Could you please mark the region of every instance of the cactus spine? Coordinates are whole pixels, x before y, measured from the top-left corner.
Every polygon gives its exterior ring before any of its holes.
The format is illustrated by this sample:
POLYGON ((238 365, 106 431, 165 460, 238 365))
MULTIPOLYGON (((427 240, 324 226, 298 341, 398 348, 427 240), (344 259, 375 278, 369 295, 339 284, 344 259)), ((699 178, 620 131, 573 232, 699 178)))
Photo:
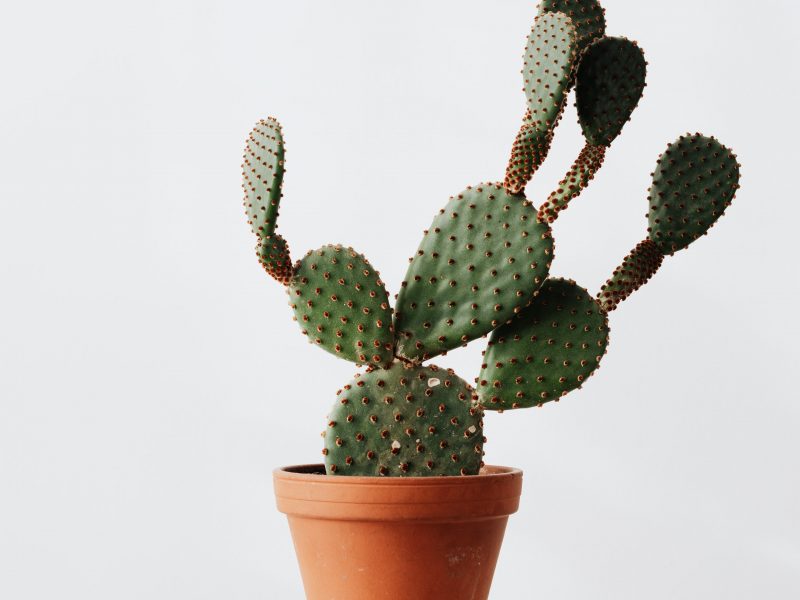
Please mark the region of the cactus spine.
POLYGON ((605 12, 595 0, 543 0, 526 44, 522 71, 527 108, 502 182, 476 184, 453 196, 433 219, 409 265, 393 311, 383 281, 364 256, 349 247, 327 244, 293 263, 286 240, 276 230, 286 158, 282 128, 274 118, 259 121, 247 138, 242 168, 245 213, 255 236, 257 259, 269 275, 284 285, 296 320, 309 341, 332 354, 367 368, 339 391, 324 434, 325 465, 328 475, 411 476, 478 474, 484 453, 483 411, 528 408, 559 400, 582 385, 598 368, 609 344, 609 313, 657 273, 665 257, 683 249, 708 231, 730 204, 739 185, 739 165, 734 154, 715 139, 698 134, 682 136, 659 157, 650 188, 647 237, 633 248, 595 298, 574 281, 549 275, 555 251, 551 223, 591 181, 638 104, 644 89, 647 64, 639 45, 622 37, 605 37, 605 12), (538 210, 524 196, 524 188, 545 159, 569 94, 573 87, 585 145, 565 177, 538 210), (476 390, 450 370, 423 363, 431 358, 489 335, 476 390))

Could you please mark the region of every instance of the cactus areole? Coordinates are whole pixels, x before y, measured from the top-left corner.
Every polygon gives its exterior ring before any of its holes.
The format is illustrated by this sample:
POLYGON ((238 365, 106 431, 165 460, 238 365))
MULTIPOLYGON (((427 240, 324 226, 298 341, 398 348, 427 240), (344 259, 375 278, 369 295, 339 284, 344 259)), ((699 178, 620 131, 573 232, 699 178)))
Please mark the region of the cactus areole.
POLYGON ((609 345, 609 314, 656 274, 665 258, 684 249, 708 232, 730 205, 739 186, 740 165, 732 151, 715 138, 698 133, 681 135, 656 159, 647 200, 647 231, 595 295, 571 279, 552 273, 557 246, 552 226, 560 214, 588 187, 610 155, 608 150, 631 118, 643 94, 648 64, 643 50, 634 40, 605 36, 606 13, 596 0, 542 0, 524 47, 520 85, 524 93, 524 116, 518 133, 509 132, 510 156, 505 173, 493 182, 476 183, 453 195, 433 218, 410 262, 393 307, 381 276, 367 258, 349 246, 325 245, 293 261, 287 240, 277 231, 286 157, 283 130, 274 117, 258 121, 246 140, 242 169, 245 213, 256 242, 257 262, 286 290, 296 323, 311 344, 362 368, 338 393, 325 423, 323 465, 276 470, 275 480, 279 509, 288 514, 309 599, 378 599, 393 589, 393 598, 486 600, 507 517, 517 509, 522 473, 513 469, 485 466, 484 414, 552 405, 584 385, 598 369, 609 345), (585 144, 564 176, 539 207, 525 196, 525 188, 545 159, 568 99, 573 92, 585 144), (428 361, 480 338, 487 338, 478 376, 472 383, 428 361), (377 547, 408 547, 403 560, 369 566, 377 547))
POLYGON ((588 186, 604 162, 606 151, 632 116, 645 88, 646 63, 642 47, 626 38, 605 36, 605 12, 595 0, 543 0, 525 44, 521 82, 526 101, 524 122, 511 147, 511 156, 503 181, 475 184, 452 196, 433 219, 409 265, 393 309, 381 276, 363 255, 348 247, 327 244, 293 262, 287 242, 277 231, 285 161, 284 134, 278 121, 271 117, 257 123, 247 138, 242 166, 245 214, 257 241, 255 254, 266 272, 286 288, 295 320, 310 343, 366 369, 340 390, 327 420, 323 451, 326 473, 331 476, 419 477, 477 475, 484 463, 483 412, 539 407, 582 387, 598 368, 609 344, 608 314, 657 273, 665 257, 683 249, 708 232, 730 204, 739 186, 739 165, 734 153, 714 138, 697 133, 679 136, 656 161, 648 197, 648 231, 595 296, 570 279, 551 275, 556 246, 551 226, 560 213, 588 186), (566 175, 538 209, 524 195, 525 187, 545 158, 568 96, 573 89, 585 143, 566 175), (482 366, 473 386, 453 373, 428 363, 429 359, 489 335, 482 366))

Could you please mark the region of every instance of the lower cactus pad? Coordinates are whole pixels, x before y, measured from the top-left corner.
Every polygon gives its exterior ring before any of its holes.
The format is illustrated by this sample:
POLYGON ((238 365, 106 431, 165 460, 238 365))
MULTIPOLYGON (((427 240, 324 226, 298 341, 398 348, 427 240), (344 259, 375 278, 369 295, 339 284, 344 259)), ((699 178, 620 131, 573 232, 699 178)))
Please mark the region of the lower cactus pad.
POLYGON ((324 450, 326 471, 329 475, 406 476, 477 475, 482 464, 483 449, 482 412, 477 405, 475 393, 470 386, 451 371, 432 366, 414 366, 398 361, 387 368, 372 368, 340 390, 326 429, 324 450))
POLYGON ((606 314, 586 290, 569 280, 549 279, 542 287, 532 304, 509 323, 494 331, 485 352, 478 389, 481 404, 485 409, 498 410, 533 407, 560 398, 580 386, 597 369, 608 344, 608 322, 606 314))

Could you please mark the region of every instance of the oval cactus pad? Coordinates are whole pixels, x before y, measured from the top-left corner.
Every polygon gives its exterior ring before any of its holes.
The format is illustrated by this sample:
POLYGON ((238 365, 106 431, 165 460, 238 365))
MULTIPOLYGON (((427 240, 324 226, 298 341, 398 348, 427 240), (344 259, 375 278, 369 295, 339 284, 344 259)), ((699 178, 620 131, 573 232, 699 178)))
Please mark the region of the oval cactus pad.
POLYGON ((451 371, 432 366, 413 366, 397 361, 387 369, 375 368, 357 377, 339 392, 326 429, 324 453, 327 473, 331 475, 400 476, 477 475, 482 464, 483 448, 482 412, 475 402, 476 397, 470 386, 451 371))
POLYGON ((336 245, 329 245, 308 253, 297 265, 288 293, 298 323, 311 342, 344 359, 361 364, 385 365, 390 363, 393 357, 392 313, 386 289, 378 274, 363 256, 352 249, 336 245))
POLYGON ((424 360, 484 335, 505 322, 529 302, 548 274, 553 255, 553 242, 549 226, 537 221, 535 209, 522 197, 508 194, 501 184, 482 184, 470 188, 452 198, 434 219, 411 262, 398 297, 395 318, 398 356, 417 361, 424 360))
POLYGON ((259 121, 249 135, 245 148, 242 168, 245 211, 253 232, 260 237, 266 237, 272 235, 275 229, 282 192, 282 184, 284 172, 284 144, 281 125, 272 117, 259 121))
POLYGON ((646 63, 643 51, 636 43, 621 37, 605 37, 593 43, 582 56, 577 73, 576 96, 576 104, 583 133, 588 143, 597 146, 609 146, 621 132, 624 126, 629 120, 641 97, 645 86, 646 72, 646 63))
POLYGON ((585 289, 566 279, 549 279, 543 286, 532 304, 509 323, 495 330, 490 338, 479 379, 478 390, 481 404, 486 409, 497 410, 533 407, 560 398, 580 386, 598 367, 607 347, 609 330, 607 315, 585 289))
POLYGON ((690 135, 686 134, 671 144, 658 160, 649 197, 649 237, 657 244, 664 254, 670 254, 685 248, 708 231, 722 215, 733 199, 739 186, 739 166, 736 156, 716 139, 698 134, 690 135))

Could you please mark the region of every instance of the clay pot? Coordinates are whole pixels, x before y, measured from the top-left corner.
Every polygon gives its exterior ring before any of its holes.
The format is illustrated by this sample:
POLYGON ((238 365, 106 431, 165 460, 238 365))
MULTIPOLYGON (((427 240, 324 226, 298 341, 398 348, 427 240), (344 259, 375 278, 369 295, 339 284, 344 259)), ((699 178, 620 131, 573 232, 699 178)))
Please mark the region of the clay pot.
POLYGON ((322 465, 306 465, 274 470, 274 484, 278 509, 287 515, 308 600, 487 600, 508 517, 518 509, 523 473, 513 468, 486 466, 478 476, 417 478, 326 476, 322 465))

